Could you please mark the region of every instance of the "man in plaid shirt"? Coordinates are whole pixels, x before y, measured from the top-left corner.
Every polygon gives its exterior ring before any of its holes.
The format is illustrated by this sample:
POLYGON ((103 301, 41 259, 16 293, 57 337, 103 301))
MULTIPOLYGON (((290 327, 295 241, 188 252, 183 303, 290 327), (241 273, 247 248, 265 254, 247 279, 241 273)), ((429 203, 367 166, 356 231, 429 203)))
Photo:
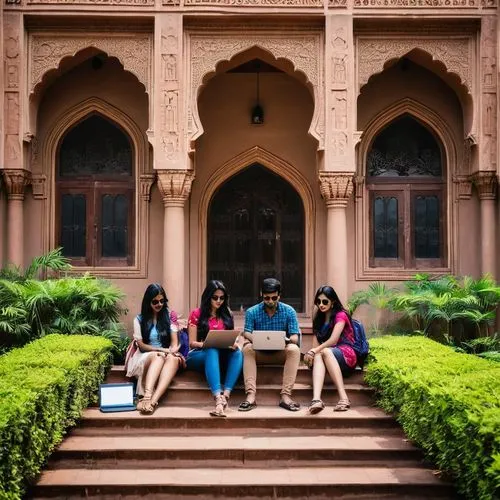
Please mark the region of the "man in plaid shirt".
POLYGON ((249 411, 256 407, 256 392, 257 364, 262 365, 284 365, 281 395, 279 406, 290 411, 298 411, 301 406, 292 399, 292 392, 296 377, 300 360, 300 350, 299 346, 301 334, 296 312, 291 306, 280 302, 281 284, 277 279, 267 278, 262 281, 261 294, 264 301, 246 310, 244 332, 245 342, 243 347, 244 361, 243 369, 246 397, 245 401, 240 404, 239 411, 249 411), (286 331, 286 348, 282 351, 254 351, 252 343, 252 333, 255 330, 286 331))

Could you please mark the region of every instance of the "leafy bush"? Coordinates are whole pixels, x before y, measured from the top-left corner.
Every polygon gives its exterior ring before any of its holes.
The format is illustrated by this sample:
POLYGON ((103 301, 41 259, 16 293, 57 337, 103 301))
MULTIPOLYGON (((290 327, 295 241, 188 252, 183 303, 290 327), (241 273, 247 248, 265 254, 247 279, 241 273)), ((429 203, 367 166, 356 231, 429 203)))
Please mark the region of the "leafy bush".
POLYGON ((429 458, 441 468, 451 474, 460 492, 468 498, 485 500, 497 498, 500 493, 500 366, 484 359, 455 352, 450 348, 423 337, 386 337, 371 340, 371 354, 365 381, 379 391, 381 406, 388 411, 395 412, 406 434, 424 450, 429 458))
POLYGON ((70 267, 58 249, 46 255, 35 258, 25 271, 11 267, 0 270, 0 350, 5 350, 10 347, 23 345, 50 332, 66 334, 86 334, 106 336, 114 342, 117 360, 123 353, 127 338, 118 322, 119 317, 125 311, 119 306, 124 294, 109 282, 87 275, 76 277, 64 277, 57 279, 38 280, 34 278, 44 272, 66 270, 70 267))
POLYGON ((75 423, 82 411, 96 395, 98 384, 103 380, 110 361, 111 342, 103 338, 84 336, 66 336, 53 334, 47 336, 20 349, 15 349, 0 358, 0 498, 11 499, 21 498, 26 485, 36 477, 50 453, 61 440, 67 428, 75 423))
POLYGON ((416 331, 426 335, 432 334, 445 342, 453 338, 459 341, 475 336, 488 335, 488 327, 494 323, 496 309, 500 303, 500 288, 491 277, 485 276, 476 280, 470 277, 459 278, 449 275, 432 278, 426 274, 417 274, 413 279, 403 283, 401 289, 389 288, 379 283, 372 283, 367 290, 358 291, 350 298, 348 306, 352 314, 360 304, 368 304, 377 310, 385 309, 400 315, 403 321, 409 322, 409 331, 416 331))

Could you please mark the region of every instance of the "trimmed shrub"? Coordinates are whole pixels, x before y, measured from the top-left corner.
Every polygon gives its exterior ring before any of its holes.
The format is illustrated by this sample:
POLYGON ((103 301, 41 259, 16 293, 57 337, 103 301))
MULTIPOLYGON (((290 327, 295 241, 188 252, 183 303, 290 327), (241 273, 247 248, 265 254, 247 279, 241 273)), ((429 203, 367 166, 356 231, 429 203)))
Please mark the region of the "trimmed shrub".
POLYGON ((96 396, 96 390, 110 364, 112 343, 104 338, 81 335, 69 336, 53 333, 22 348, 14 350, 0 357, 0 498, 11 499, 20 499, 27 484, 34 480, 51 452, 61 441, 67 428, 75 423, 82 411, 96 396))
POLYGON ((423 337, 401 337, 372 338, 370 359, 365 379, 367 383, 379 391, 380 403, 385 410, 395 413, 406 434, 424 450, 428 458, 451 475, 459 491, 468 498, 485 500, 497 498, 500 493, 500 366, 496 363, 471 355, 458 353, 447 347, 423 337))

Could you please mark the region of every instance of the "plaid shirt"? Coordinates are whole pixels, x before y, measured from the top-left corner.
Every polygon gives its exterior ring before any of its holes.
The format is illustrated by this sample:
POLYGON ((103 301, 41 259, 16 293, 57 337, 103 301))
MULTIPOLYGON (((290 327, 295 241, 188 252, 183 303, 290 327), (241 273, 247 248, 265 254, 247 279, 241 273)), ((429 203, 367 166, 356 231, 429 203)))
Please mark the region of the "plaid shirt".
POLYGON ((299 335, 299 346, 301 333, 298 322, 296 311, 290 306, 282 302, 278 302, 275 314, 271 317, 266 313, 264 302, 251 307, 246 311, 244 331, 250 333, 256 330, 285 331, 288 338, 294 334, 299 335))

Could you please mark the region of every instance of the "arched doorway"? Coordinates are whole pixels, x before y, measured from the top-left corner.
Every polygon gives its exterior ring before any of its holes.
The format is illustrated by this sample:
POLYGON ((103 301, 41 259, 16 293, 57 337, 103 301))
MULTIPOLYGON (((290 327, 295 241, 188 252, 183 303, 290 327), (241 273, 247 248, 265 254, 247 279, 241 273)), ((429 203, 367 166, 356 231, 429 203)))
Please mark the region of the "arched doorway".
POLYGON ((231 294, 231 304, 233 309, 244 309, 256 303, 259 297, 260 282, 267 277, 277 277, 283 284, 283 300, 299 311, 304 311, 304 209, 300 196, 286 181, 259 164, 253 164, 224 183, 212 198, 208 213, 208 240, 207 279, 220 279, 227 285, 231 294))

